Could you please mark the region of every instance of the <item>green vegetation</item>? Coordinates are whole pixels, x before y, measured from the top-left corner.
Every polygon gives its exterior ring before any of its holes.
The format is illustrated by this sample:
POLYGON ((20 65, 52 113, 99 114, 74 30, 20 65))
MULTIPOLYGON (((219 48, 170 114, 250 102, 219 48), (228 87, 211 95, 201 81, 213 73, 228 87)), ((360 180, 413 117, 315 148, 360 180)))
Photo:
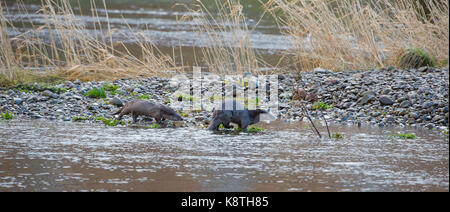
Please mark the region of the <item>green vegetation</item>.
POLYGON ((394 138, 394 137, 402 139, 413 139, 417 138, 417 136, 411 133, 399 133, 397 134, 389 135, 390 138, 394 138))
POLYGON ((7 111, 2 112, 0 114, 0 118, 4 120, 11 120, 15 118, 15 117, 14 113, 7 111))
POLYGON ((103 121, 105 118, 106 117, 99 116, 94 119, 98 121, 103 121))
POLYGON ((32 84, 29 83, 25 84, 16 84, 12 87, 11 88, 19 91, 24 93, 37 92, 41 92, 47 90, 51 91, 51 92, 59 94, 67 92, 67 89, 63 88, 60 88, 50 84, 46 83, 40 83, 32 84))
POLYGON ((157 123, 153 123, 155 124, 148 125, 144 128, 152 128, 153 129, 160 128, 158 124, 157 123))
POLYGON ((91 117, 76 116, 72 118, 72 121, 77 122, 75 121, 80 121, 87 120, 91 117))
POLYGON ((442 134, 447 135, 449 135, 449 129, 447 128, 446 130, 442 131, 442 134))
POLYGON ((176 96, 178 101, 186 101, 188 100, 192 102, 194 99, 194 97, 190 95, 183 94, 179 94, 176 96))
POLYGON ((92 98, 106 98, 106 93, 104 88, 103 87, 99 88, 93 88, 83 95, 91 97, 92 98))
POLYGON ((141 99, 146 100, 150 99, 152 96, 147 94, 142 94, 140 95, 136 93, 132 93, 131 96, 137 99, 141 99))
POLYGON ((122 120, 113 119, 109 119, 101 116, 99 116, 95 118, 95 120, 100 121, 102 121, 105 125, 110 126, 117 126, 118 124, 122 125, 126 125, 126 122, 122 120))
POLYGON ((333 108, 333 105, 329 105, 321 101, 317 102, 315 102, 313 106, 314 110, 316 110, 325 111, 325 110, 333 108))
POLYGON ((248 132, 251 133, 255 133, 264 131, 265 129, 261 127, 251 126, 250 125, 247 129, 248 132))
POLYGON ((344 137, 344 135, 340 133, 334 133, 334 135, 333 133, 331 137, 337 139, 343 139, 344 137))
POLYGON ((177 112, 181 115, 179 116, 185 117, 189 117, 189 114, 188 114, 183 111, 179 111, 177 112))
POLYGON ((113 95, 113 96, 119 94, 120 95, 123 93, 121 91, 115 90, 116 91, 111 91, 110 94, 113 95))
POLYGON ((415 48, 409 48, 405 50, 399 55, 397 66, 403 68, 407 69, 416 68, 416 69, 422 67, 427 66, 431 67, 436 65, 436 59, 429 54, 425 49, 415 48))
POLYGON ((104 84, 103 83, 103 88, 106 92, 107 91, 115 92, 119 87, 118 85, 111 84, 107 82, 104 84))

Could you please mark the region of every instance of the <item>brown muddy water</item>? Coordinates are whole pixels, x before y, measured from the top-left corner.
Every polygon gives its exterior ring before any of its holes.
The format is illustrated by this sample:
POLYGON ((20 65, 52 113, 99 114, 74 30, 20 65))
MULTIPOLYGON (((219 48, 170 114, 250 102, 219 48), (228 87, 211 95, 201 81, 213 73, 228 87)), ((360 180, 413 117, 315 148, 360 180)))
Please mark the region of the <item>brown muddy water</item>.
POLYGON ((318 139, 306 122, 289 123, 277 122, 259 124, 267 129, 259 133, 215 134, 202 129, 186 128, 146 129, 137 127, 108 127, 96 124, 65 122, 52 122, 40 120, 15 120, 0 122, 0 191, 449 191, 449 149, 448 136, 443 136, 438 132, 398 129, 385 130, 377 128, 361 128, 333 126, 332 131, 344 134, 344 139, 318 139), (397 139, 387 136, 399 132, 413 132, 419 137, 412 140, 397 139))

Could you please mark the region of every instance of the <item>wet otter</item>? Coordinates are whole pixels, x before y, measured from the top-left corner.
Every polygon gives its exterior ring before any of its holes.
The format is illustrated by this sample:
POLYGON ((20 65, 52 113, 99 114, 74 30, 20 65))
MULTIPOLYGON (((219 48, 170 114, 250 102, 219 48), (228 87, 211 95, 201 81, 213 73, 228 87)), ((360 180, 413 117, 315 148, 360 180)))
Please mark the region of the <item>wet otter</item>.
POLYGON ((232 128, 229 123, 234 123, 238 125, 243 131, 247 131, 247 126, 258 123, 260 120, 260 114, 269 113, 266 111, 261 109, 251 110, 246 109, 240 104, 233 100, 234 101, 226 101, 222 102, 221 106, 221 110, 219 109, 215 109, 213 115, 210 126, 209 125, 208 130, 217 130, 221 123, 226 128, 232 128), (232 110, 225 110, 225 105, 228 104, 233 105, 232 110), (244 109, 238 109, 242 107, 244 109))
POLYGON ((160 124, 162 119, 167 119, 177 121, 183 120, 183 118, 176 112, 172 109, 164 105, 154 102, 144 100, 136 99, 138 100, 133 100, 124 105, 123 107, 113 114, 114 115, 119 114, 118 120, 121 120, 122 116, 132 113, 131 114, 135 124, 139 115, 143 115, 153 117, 160 124))

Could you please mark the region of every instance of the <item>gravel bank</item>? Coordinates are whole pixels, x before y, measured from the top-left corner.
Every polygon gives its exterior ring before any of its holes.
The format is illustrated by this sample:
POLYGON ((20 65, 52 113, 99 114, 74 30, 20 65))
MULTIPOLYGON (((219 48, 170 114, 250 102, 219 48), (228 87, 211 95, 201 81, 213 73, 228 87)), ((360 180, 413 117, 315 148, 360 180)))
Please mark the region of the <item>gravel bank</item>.
MULTIPOLYGON (((334 107, 323 112, 330 122, 347 125, 372 125, 380 127, 399 126, 413 126, 432 129, 449 126, 449 68, 440 69, 423 67, 419 69, 403 70, 391 68, 378 70, 334 72, 318 68, 310 72, 300 74, 287 74, 279 75, 279 102, 280 118, 287 121, 305 120, 298 105, 303 104, 315 119, 320 119, 320 113, 313 109, 313 102, 321 101, 334 107)), ((54 86, 48 86, 37 84, 12 88, 0 88, 0 111, 8 111, 14 113, 16 118, 23 119, 45 119, 53 121, 83 121, 98 122, 97 116, 113 120, 112 114, 123 104, 133 99, 138 98, 153 100, 170 106, 170 95, 176 91, 178 87, 171 87, 170 79, 154 77, 143 79, 129 79, 117 80, 109 83, 103 82, 90 82, 70 81, 54 86), (104 87, 106 83, 106 98, 93 98, 86 95, 91 89, 104 87)), ((208 111, 184 111, 185 121, 182 126, 191 127, 205 127, 212 113, 208 111)), ((139 124, 152 124, 154 120, 141 118, 139 124)), ((131 117, 127 116, 125 122, 131 121, 131 117)), ((169 122, 169 127, 174 127, 173 123, 169 122)))

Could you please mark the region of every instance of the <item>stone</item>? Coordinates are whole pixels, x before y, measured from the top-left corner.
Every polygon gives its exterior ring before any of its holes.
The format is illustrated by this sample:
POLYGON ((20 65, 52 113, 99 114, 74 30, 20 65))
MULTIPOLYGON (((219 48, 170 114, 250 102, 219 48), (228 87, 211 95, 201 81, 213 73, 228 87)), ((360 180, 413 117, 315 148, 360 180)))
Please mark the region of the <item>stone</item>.
POLYGON ((445 106, 442 111, 445 113, 448 113, 449 111, 449 106, 445 106))
POLYGON ((391 123, 395 122, 395 118, 393 116, 389 116, 388 118, 387 116, 386 122, 391 123))
POLYGON ((431 116, 427 115, 426 114, 423 118, 424 121, 429 121, 433 118, 431 116))
POLYGON ((120 98, 115 97, 108 102, 116 106, 121 107, 125 104, 119 99, 120 98))
POLYGON ((361 79, 363 76, 363 74, 361 73, 357 73, 352 76, 357 79, 361 79))
POLYGON ((407 108, 412 106, 412 103, 408 100, 404 100, 400 105, 401 108, 407 108))
POLYGON ((28 104, 29 103, 33 103, 37 102, 38 99, 37 96, 33 95, 31 96, 27 99, 28 104))
POLYGON ((41 95, 44 96, 49 97, 56 98, 60 97, 58 95, 48 90, 46 90, 42 92, 41 95))
POLYGON ((357 101, 359 105, 364 105, 370 102, 375 100, 376 99, 375 96, 375 92, 371 91, 367 91, 367 92, 362 93, 361 98, 357 101))
POLYGON ((195 120, 196 122, 200 122, 204 120, 206 118, 202 116, 195 116, 195 120))
POLYGON ((81 100, 82 98, 82 97, 77 95, 73 95, 72 98, 76 100, 81 100))
POLYGON ((429 123, 425 125, 425 128, 431 129, 435 128, 435 124, 431 123, 429 123))
POLYGON ((428 67, 426 66, 422 67, 421 67, 417 69, 419 72, 424 72, 428 71, 428 67))
POLYGON ((372 112, 370 115, 373 117, 377 117, 381 115, 381 113, 379 112, 372 112))
POLYGON ((332 71, 323 69, 319 67, 320 68, 314 68, 313 72, 315 73, 322 74, 329 74, 334 73, 332 71))
POLYGON ((393 102, 388 96, 382 96, 378 98, 379 101, 381 105, 392 105, 394 104, 394 100, 393 102))
POLYGON ((59 109, 58 109, 54 112, 58 115, 60 115, 64 114, 63 110, 59 109))
POLYGON ((428 101, 424 103, 423 102, 422 109, 427 109, 431 107, 433 107, 433 102, 429 101, 428 101))
POLYGON ((383 95, 387 95, 391 93, 392 91, 392 89, 387 88, 389 89, 384 89, 382 92, 383 95))
POLYGON ((23 102, 21 98, 13 98, 14 104, 17 104, 18 105, 22 103, 23 102))

